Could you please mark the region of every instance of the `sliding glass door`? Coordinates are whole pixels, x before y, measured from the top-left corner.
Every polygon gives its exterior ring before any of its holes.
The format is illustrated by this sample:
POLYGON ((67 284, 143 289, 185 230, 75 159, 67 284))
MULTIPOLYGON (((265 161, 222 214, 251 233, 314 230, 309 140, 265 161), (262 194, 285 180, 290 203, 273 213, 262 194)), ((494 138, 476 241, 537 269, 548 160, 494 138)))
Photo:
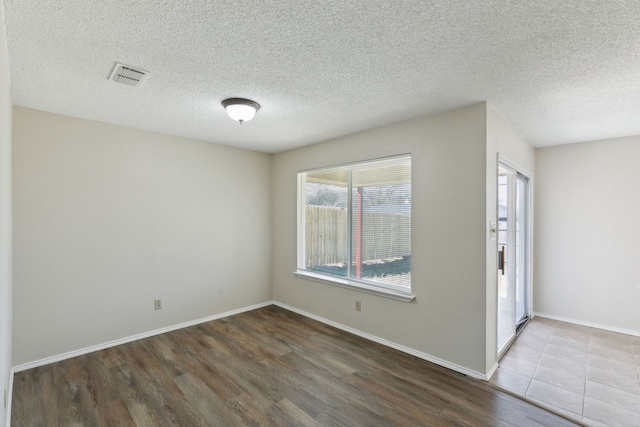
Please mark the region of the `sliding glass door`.
POLYGON ((524 326, 530 315, 529 310, 529 273, 530 269, 529 242, 529 179, 514 169, 501 163, 498 172, 498 268, 498 338, 498 356, 503 354, 515 337, 520 327, 524 326))

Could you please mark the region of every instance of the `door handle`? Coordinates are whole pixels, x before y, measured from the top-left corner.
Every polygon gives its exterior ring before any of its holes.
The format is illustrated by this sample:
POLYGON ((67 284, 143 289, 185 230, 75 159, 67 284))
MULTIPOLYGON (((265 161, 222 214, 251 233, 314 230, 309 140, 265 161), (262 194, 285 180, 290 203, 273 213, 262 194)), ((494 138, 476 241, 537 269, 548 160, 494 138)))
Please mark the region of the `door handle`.
POLYGON ((505 263, 505 246, 502 246, 502 247, 498 253, 498 267, 501 271, 501 274, 504 275, 505 273, 504 267, 505 263))

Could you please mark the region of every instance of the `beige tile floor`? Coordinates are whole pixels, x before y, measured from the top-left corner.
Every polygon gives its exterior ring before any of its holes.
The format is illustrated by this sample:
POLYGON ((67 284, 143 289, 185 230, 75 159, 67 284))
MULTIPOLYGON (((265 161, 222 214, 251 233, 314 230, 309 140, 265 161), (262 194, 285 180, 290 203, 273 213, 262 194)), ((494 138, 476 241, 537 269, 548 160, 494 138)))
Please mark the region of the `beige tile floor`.
POLYGON ((627 335, 536 317, 526 327, 501 361, 498 369, 490 381, 496 385, 589 426, 640 426, 640 337, 627 335))

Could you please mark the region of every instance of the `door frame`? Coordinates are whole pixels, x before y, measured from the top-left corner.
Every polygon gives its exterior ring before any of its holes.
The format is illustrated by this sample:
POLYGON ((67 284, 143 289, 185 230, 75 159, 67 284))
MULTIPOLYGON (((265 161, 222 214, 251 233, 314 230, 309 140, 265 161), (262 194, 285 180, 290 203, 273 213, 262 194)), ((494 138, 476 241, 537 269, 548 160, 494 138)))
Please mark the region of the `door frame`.
MULTIPOLYGON (((527 267, 525 274, 527 296, 525 306, 529 318, 533 318, 533 174, 527 170, 498 152, 495 176, 496 182, 496 224, 498 224, 498 200, 497 193, 498 189, 497 185, 500 165, 510 169, 516 173, 516 179, 518 174, 524 176, 527 180, 526 208, 527 222, 526 234, 527 238, 525 243, 526 255, 523 261, 527 267)), ((495 326, 496 336, 495 340, 496 344, 497 360, 500 360, 516 339, 520 332, 516 328, 516 332, 509 342, 500 351, 498 339, 498 313, 496 312, 496 324, 495 326)), ((496 310, 498 305, 498 270, 496 265, 496 290, 495 294, 496 310)), ((497 243, 495 250, 497 256, 497 243)))

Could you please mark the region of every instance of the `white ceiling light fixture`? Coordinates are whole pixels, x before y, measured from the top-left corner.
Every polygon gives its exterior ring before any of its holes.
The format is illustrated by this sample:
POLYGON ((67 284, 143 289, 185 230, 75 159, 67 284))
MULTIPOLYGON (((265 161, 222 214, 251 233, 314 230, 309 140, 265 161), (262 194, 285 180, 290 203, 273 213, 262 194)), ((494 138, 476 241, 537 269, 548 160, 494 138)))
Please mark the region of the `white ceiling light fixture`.
POLYGON ((222 101, 222 104, 226 110, 228 115, 234 120, 238 121, 241 124, 252 119, 260 108, 260 105, 254 101, 242 98, 230 98, 222 101))

